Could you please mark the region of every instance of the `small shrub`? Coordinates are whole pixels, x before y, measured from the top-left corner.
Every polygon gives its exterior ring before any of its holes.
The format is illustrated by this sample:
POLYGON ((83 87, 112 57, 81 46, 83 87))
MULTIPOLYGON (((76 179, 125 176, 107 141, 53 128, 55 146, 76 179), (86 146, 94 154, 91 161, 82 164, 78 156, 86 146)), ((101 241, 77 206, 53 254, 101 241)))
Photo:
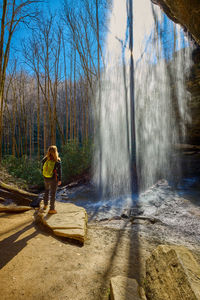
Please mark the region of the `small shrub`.
POLYGON ((10 155, 4 157, 2 163, 3 165, 11 175, 17 178, 20 178, 24 180, 29 184, 34 185, 38 185, 36 186, 40 187, 43 185, 43 177, 41 171, 41 163, 36 159, 31 159, 26 156, 23 156, 19 158, 15 158, 17 157, 10 155))
POLYGON ((71 180, 77 176, 83 174, 86 170, 90 168, 91 164, 92 156, 92 144, 90 143, 80 144, 74 141, 69 141, 62 149, 61 157, 62 163, 62 172, 63 182, 67 182, 71 180))
MULTIPOLYGON (((69 141, 62 149, 61 155, 62 167, 62 182, 67 183, 83 173, 90 168, 91 164, 92 156, 92 144, 88 143, 80 144, 74 141, 69 141)), ((23 179, 27 184, 32 185, 37 185, 39 188, 43 186, 43 179, 41 167, 41 162, 36 159, 31 159, 26 156, 24 156, 17 158, 11 155, 8 155, 3 158, 2 164, 13 177, 23 179)))

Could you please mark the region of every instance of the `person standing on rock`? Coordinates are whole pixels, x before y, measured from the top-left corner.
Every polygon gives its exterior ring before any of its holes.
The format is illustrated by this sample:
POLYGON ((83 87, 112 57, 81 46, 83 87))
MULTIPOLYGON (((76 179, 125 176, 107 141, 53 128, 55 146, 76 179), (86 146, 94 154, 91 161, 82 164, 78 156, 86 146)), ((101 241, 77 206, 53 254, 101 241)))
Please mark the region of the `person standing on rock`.
POLYGON ((49 197, 49 192, 50 194, 50 208, 48 212, 48 214, 54 214, 58 212, 55 209, 55 196, 56 194, 57 186, 61 185, 61 160, 58 154, 57 148, 54 144, 48 148, 48 149, 47 153, 43 159, 42 162, 42 172, 43 174, 45 187, 44 202, 43 210, 47 209, 49 197))

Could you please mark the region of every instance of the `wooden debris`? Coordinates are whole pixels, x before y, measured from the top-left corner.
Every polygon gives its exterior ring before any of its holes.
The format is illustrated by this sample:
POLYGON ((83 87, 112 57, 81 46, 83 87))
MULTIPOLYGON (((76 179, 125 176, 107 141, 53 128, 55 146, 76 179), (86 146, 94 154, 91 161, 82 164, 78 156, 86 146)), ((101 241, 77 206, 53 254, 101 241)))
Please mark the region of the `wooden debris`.
POLYGON ((30 193, 26 191, 20 189, 16 187, 6 184, 1 181, 0 182, 0 197, 6 201, 10 200, 14 202, 19 205, 25 205, 29 206, 30 202, 38 196, 37 194, 30 193))
POLYGON ((134 220, 138 219, 139 220, 146 220, 153 224, 157 223, 159 223, 157 222, 162 223, 161 220, 158 219, 158 218, 146 216, 132 216, 130 219, 131 222, 134 223, 134 220))
POLYGON ((25 206, 8 205, 7 206, 3 205, 2 205, 0 205, 0 213, 3 212, 24 212, 32 209, 30 208, 32 207, 25 206))

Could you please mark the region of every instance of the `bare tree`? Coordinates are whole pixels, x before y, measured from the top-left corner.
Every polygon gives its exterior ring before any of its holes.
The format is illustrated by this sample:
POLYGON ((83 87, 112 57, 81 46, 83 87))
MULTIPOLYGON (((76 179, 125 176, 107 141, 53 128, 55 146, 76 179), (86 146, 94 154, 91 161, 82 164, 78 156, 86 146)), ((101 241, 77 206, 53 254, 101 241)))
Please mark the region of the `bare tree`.
MULTIPOLYGON (((64 14, 65 21, 63 28, 56 17, 50 14, 35 23, 34 32, 33 36, 24 44, 24 60, 29 67, 33 70, 34 74, 28 75, 22 72, 14 75, 9 83, 9 77, 6 81, 6 89, 2 93, 5 97, 2 96, 1 115, 6 117, 9 121, 9 125, 3 137, 4 141, 8 141, 12 147, 13 153, 17 155, 24 154, 33 156, 36 152, 39 160, 41 153, 46 151, 49 144, 55 144, 58 140, 60 145, 65 144, 69 139, 72 141, 79 141, 79 136, 81 141, 88 142, 92 129, 90 116, 93 99, 95 95, 95 86, 100 76, 103 65, 102 42, 102 14, 101 9, 103 0, 96 0, 92 3, 88 0, 80 0, 77 6, 77 11, 75 8, 75 1, 69 2, 64 14)), ((7 33, 9 33, 7 22, 8 16, 11 17, 11 9, 13 2, 15 7, 18 2, 14 1, 4 1, 2 17, 2 21, 7 27, 7 33), (7 14, 7 6, 9 6, 9 14, 7 14)), ((23 10, 16 12, 25 17, 18 22, 26 22, 31 19, 32 15, 27 10, 27 15, 24 14, 25 10, 31 3, 35 3, 40 1, 21 1, 23 4, 23 10)), ((3 117, 0 118, 1 133, 0 137, 2 141, 2 125, 3 117)), ((7 37, 2 29, 0 34, 7 37)), ((1 57, 5 52, 0 52, 1 57)), ((3 151, 7 151, 5 145, 3 151)), ((6 49, 3 41, 4 46, 2 51, 6 49)), ((14 19, 15 22, 17 14, 14 19)))
POLYGON ((6 75, 6 71, 8 63, 11 44, 13 35, 17 28, 20 23, 28 24, 32 20, 36 18, 37 12, 34 6, 37 3, 42 1, 34 0, 23 0, 19 2, 15 0, 10 1, 6 0, 3 0, 2 12, 1 21, 1 29, 0 52, 0 163, 2 156, 2 142, 3 120, 3 114, 4 96, 4 92, 6 75))
MULTIPOLYGON (((43 132, 44 144, 43 149, 45 154, 48 144, 56 144, 56 130, 57 128, 63 143, 65 143, 65 139, 62 128, 59 121, 57 114, 57 103, 58 89, 60 82, 60 73, 61 63, 60 59, 62 42, 62 31, 60 26, 54 23, 54 16, 50 15, 47 19, 42 22, 38 22, 38 30, 30 40, 29 38, 29 46, 25 45, 24 48, 24 52, 27 64, 33 69, 37 79, 38 88, 41 93, 43 100, 43 132)), ((39 122, 38 127, 39 129, 39 122)), ((39 108, 39 102, 38 105, 39 108)), ((38 114, 39 117, 39 111, 38 114)))

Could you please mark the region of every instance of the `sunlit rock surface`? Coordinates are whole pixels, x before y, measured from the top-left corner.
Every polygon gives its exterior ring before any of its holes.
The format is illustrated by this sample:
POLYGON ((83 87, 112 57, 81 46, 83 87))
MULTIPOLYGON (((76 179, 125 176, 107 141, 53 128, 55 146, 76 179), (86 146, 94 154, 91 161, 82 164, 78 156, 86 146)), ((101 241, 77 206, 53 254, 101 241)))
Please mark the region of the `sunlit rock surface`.
POLYGON ((188 249, 182 246, 175 246, 159 245, 153 252, 151 256, 146 263, 146 278, 145 282, 146 286, 146 294, 149 300, 156 300, 185 299, 195 300, 200 299, 200 267, 191 253, 188 249))
POLYGON ((137 300, 146 300, 146 297, 143 288, 139 286, 136 280, 132 278, 128 278, 123 276, 116 276, 112 278, 111 277, 110 288, 111 289, 110 298, 112 300, 137 300))
POLYGON ((196 42, 200 45, 200 13, 200 1, 198 0, 189 1, 187 0, 151 0, 152 2, 157 4, 162 7, 162 8, 169 18, 173 20, 176 23, 178 23, 184 27, 189 31, 196 42))
POLYGON ((43 223, 52 229, 55 235, 61 236, 80 241, 80 242, 84 243, 85 239, 86 239, 87 221, 87 214, 85 209, 83 208, 70 203, 62 203, 56 202, 56 206, 57 214, 48 214, 48 210, 44 213, 41 209, 38 214, 38 215, 43 223))

